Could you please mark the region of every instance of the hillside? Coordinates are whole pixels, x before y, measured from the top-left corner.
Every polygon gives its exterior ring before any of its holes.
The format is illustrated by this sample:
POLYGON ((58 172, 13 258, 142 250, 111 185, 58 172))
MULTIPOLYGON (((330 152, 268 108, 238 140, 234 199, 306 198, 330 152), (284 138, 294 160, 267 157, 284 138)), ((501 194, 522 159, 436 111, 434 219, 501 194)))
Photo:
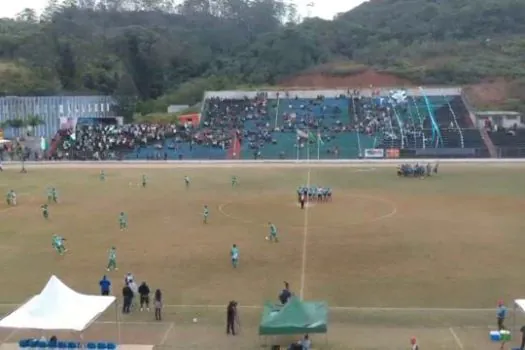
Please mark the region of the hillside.
POLYGON ((31 10, 24 11, 17 20, 0 20, 0 89, 3 94, 31 95, 38 94, 111 94, 119 101, 122 115, 129 116, 136 110, 143 114, 163 110, 170 103, 192 103, 201 100, 203 90, 233 88, 239 86, 276 85, 340 86, 461 84, 469 85, 472 98, 480 107, 521 109, 525 96, 525 68, 522 64, 525 51, 525 2, 514 0, 491 0, 438 2, 434 0, 372 0, 330 22, 314 18, 299 22, 294 7, 281 0, 187 0, 175 8, 169 0, 68 0, 65 6, 51 5, 39 19, 31 10), (491 91, 499 93, 491 98, 491 91))

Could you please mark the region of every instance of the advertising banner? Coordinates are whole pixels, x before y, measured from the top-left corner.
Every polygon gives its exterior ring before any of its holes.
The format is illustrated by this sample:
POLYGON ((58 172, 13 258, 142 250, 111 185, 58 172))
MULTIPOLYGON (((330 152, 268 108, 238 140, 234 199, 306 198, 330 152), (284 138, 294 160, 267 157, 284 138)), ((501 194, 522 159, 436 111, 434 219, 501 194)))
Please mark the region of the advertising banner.
POLYGON ((400 150, 398 149, 387 149, 386 152, 386 157, 390 159, 396 159, 400 157, 400 150))
POLYGON ((384 149, 365 149, 364 157, 367 158, 384 158, 384 149))

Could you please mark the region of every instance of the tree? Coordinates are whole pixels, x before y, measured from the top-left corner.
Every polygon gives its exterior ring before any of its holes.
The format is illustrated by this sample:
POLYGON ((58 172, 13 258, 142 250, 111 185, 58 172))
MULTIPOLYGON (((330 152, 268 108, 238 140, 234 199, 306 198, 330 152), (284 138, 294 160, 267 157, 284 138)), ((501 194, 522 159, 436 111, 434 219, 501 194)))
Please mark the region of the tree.
POLYGON ((39 116, 33 115, 31 116, 30 116, 25 119, 25 123, 28 128, 28 131, 32 134, 30 135, 35 136, 36 128, 41 125, 45 125, 45 121, 41 118, 39 116))
POLYGON ((22 135, 21 134, 21 129, 25 128, 27 125, 26 120, 19 118, 13 118, 15 119, 10 119, 6 121, 6 123, 9 127, 14 129, 17 136, 24 136, 22 135))

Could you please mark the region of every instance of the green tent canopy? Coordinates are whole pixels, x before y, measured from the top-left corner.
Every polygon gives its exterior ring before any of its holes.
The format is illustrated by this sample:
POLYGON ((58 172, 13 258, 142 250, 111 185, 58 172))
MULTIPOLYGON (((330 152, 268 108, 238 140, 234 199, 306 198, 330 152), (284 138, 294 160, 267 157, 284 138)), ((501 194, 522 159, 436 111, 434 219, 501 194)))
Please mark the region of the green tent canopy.
POLYGON ((302 301, 296 297, 292 297, 284 306, 280 305, 276 305, 269 302, 265 303, 259 328, 259 335, 285 335, 300 334, 327 333, 328 307, 326 302, 316 302, 302 301))

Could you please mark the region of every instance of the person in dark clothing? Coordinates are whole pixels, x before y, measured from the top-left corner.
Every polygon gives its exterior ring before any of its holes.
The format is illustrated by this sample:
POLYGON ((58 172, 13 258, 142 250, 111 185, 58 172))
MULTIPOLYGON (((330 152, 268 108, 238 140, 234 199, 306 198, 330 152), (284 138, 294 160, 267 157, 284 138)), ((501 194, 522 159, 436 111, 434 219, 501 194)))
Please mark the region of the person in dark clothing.
POLYGON ((285 284, 285 288, 283 289, 279 295, 279 300, 283 305, 286 304, 286 303, 292 295, 291 291, 290 293, 289 283, 285 281, 284 284, 285 284))
POLYGON ((122 290, 123 302, 123 307, 122 312, 126 314, 130 312, 130 309, 132 304, 133 296, 133 292, 131 288, 127 285, 125 285, 122 290))
POLYGON ((107 296, 110 294, 110 290, 111 284, 110 280, 108 280, 106 275, 104 275, 102 279, 99 283, 101 291, 101 295, 106 296, 107 296))
POLYGON ((157 321, 161 321, 162 317, 161 313, 162 307, 162 294, 159 288, 155 291, 154 300, 155 314, 155 318, 157 321))
POLYGON ((520 328, 521 336, 521 341, 520 350, 524 350, 525 348, 525 326, 523 326, 520 328))
POLYGON ((233 301, 230 301, 227 307, 227 334, 230 334, 235 335, 235 323, 237 319, 237 302, 233 301))
POLYGON ((138 292, 140 296, 140 311, 144 311, 144 305, 146 308, 148 312, 149 310, 149 299, 150 289, 146 283, 147 282, 142 282, 138 289, 138 292))

